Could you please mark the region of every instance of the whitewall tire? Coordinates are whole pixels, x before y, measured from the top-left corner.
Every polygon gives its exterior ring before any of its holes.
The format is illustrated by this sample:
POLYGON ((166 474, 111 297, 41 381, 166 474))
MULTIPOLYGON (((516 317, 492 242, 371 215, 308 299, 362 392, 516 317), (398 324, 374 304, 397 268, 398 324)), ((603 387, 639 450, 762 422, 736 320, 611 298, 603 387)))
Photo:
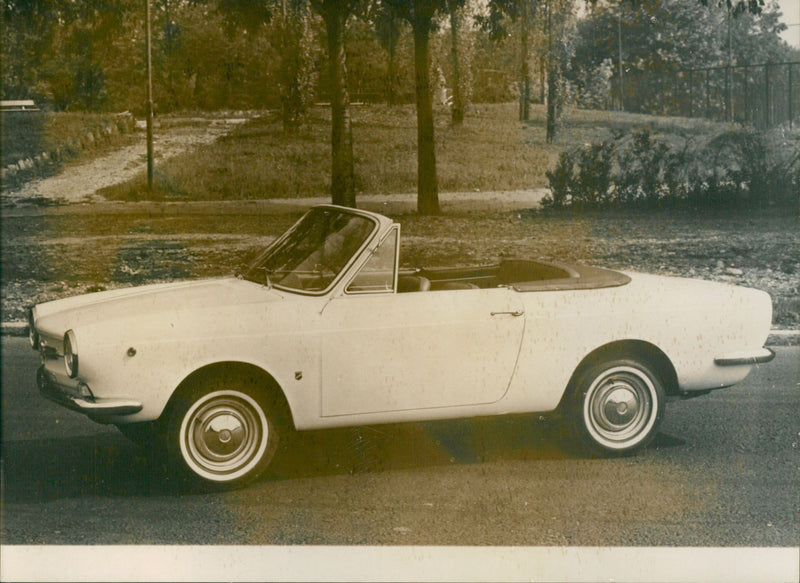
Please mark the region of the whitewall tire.
POLYGON ((259 392, 234 381, 220 380, 213 383, 202 384, 186 396, 180 399, 169 417, 166 439, 171 461, 185 478, 194 485, 215 488, 233 488, 249 483, 263 473, 274 456, 278 442, 278 432, 269 399, 259 392))
POLYGON ((657 375, 644 363, 631 359, 618 359, 604 362, 591 366, 580 374, 574 387, 571 420, 576 439, 585 450, 595 455, 611 455, 628 453, 645 447, 655 436, 663 418, 665 399, 663 387, 657 375))

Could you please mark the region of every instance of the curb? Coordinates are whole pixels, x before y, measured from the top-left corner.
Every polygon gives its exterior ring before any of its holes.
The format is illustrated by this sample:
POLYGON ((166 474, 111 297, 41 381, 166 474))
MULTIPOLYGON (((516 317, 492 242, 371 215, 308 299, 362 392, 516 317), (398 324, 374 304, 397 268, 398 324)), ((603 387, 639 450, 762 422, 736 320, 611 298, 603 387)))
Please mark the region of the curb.
MULTIPOLYGON (((299 198, 277 198, 253 200, 209 201, 140 201, 134 202, 106 201, 80 202, 76 201, 48 204, 35 204, 22 199, 13 201, 13 206, 5 205, 4 214, 8 217, 39 216, 43 215, 129 213, 211 214, 240 212, 270 214, 283 214, 300 213, 315 205, 331 203, 330 196, 299 198)), ((466 205, 469 213, 518 211, 540 207, 541 200, 550 192, 546 187, 524 190, 456 192, 440 192, 439 201, 443 212, 460 211, 466 205)), ((386 214, 396 214, 415 213, 417 206, 417 193, 394 193, 393 194, 371 195, 361 194, 357 195, 358 208, 386 214)))
POLYGON ((28 333, 28 326, 26 321, 13 321, 11 322, 6 322, 0 323, 0 335, 5 336, 10 336, 14 337, 21 336, 26 336, 28 333))
POLYGON ((767 340, 766 345, 775 346, 796 346, 800 345, 800 330, 792 330, 772 329, 767 340))
MULTIPOLYGON (((800 346, 800 330, 772 329, 767 339, 766 345, 771 346, 800 346)), ((28 332, 28 327, 26 322, 22 321, 14 321, 0 323, 0 336, 19 337, 26 336, 28 332)))

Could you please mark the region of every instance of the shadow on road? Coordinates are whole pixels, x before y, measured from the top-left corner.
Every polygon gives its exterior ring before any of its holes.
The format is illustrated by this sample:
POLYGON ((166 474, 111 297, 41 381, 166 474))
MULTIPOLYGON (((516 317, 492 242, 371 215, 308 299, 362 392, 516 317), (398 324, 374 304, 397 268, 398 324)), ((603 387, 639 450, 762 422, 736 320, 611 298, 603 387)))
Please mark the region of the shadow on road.
POLYGON ((169 493, 171 484, 158 475, 157 468, 150 459, 122 436, 104 433, 93 436, 84 436, 64 439, 4 441, 2 450, 3 466, 3 499, 6 504, 48 502, 61 499, 103 496, 149 496, 169 493))
POLYGON ((551 460, 572 457, 565 445, 566 439, 559 424, 536 416, 519 416, 385 425, 331 430, 302 432, 291 436, 290 443, 282 447, 264 479, 269 480, 293 479, 336 474, 355 474, 462 464, 482 463, 509 460, 551 460))
MULTIPOLYGON (((265 482, 349 474, 377 473, 396 470, 519 460, 557 460, 581 457, 571 449, 562 424, 536 416, 516 416, 486 419, 443 421, 299 432, 284 440, 270 468, 261 480, 265 482)), ((63 499, 89 497, 146 497, 190 493, 161 464, 157 455, 143 450, 120 435, 105 432, 97 435, 64 439, 11 441, 3 443, 3 497, 6 503, 39 503, 63 499)), ((660 433, 649 447, 661 449, 683 445, 682 440, 660 433)))

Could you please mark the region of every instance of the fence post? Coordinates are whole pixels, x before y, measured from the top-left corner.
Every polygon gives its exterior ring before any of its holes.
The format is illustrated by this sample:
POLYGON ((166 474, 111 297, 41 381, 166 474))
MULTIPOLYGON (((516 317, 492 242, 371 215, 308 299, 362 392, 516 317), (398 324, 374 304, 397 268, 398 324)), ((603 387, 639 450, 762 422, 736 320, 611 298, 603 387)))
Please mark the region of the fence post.
POLYGON ((725 68, 725 118, 727 122, 733 121, 732 118, 732 103, 731 105, 732 81, 731 68, 729 64, 725 68))
POLYGON ((765 64, 765 126, 768 130, 772 125, 771 89, 770 84, 770 63, 765 64))
POLYGON ((745 65, 744 70, 744 120, 747 124, 750 120, 749 93, 749 67, 745 65))
POLYGON ((790 128, 794 128, 798 111, 798 77, 796 70, 800 61, 763 63, 754 65, 720 66, 692 69, 683 69, 649 74, 650 86, 657 88, 649 92, 641 87, 643 80, 634 81, 630 74, 627 84, 631 94, 641 101, 639 108, 649 103, 652 114, 671 115, 687 115, 691 118, 697 117, 748 124, 762 129, 785 123, 788 114, 790 128), (695 72, 702 76, 695 91, 695 72), (788 94, 783 98, 784 88, 788 78, 788 94), (789 70, 785 73, 778 68, 787 66, 789 70), (695 92, 699 103, 695 108, 695 92), (711 74, 718 75, 712 83, 711 74), (687 109, 685 105, 687 97, 689 101, 687 109), (739 87, 735 86, 738 75, 739 87))
POLYGON ((673 89, 671 99, 672 105, 671 103, 670 115, 680 115, 682 109, 680 105, 679 97, 679 80, 678 73, 673 71, 672 75, 673 79, 673 89))
POLYGON ((788 107, 789 123, 790 129, 793 129, 794 114, 793 111, 793 96, 792 92, 793 88, 792 80, 793 74, 793 65, 789 63, 788 68, 788 86, 787 90, 788 94, 788 107))

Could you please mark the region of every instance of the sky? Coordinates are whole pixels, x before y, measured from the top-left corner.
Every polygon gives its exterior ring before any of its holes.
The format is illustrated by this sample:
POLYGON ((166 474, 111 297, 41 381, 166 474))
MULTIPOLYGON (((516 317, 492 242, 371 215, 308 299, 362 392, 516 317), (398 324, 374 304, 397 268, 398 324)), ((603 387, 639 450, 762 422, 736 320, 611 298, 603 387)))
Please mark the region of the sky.
POLYGON ((788 26, 788 30, 784 31, 782 36, 788 43, 797 48, 800 48, 800 0, 778 0, 781 11, 783 14, 782 21, 788 26))

